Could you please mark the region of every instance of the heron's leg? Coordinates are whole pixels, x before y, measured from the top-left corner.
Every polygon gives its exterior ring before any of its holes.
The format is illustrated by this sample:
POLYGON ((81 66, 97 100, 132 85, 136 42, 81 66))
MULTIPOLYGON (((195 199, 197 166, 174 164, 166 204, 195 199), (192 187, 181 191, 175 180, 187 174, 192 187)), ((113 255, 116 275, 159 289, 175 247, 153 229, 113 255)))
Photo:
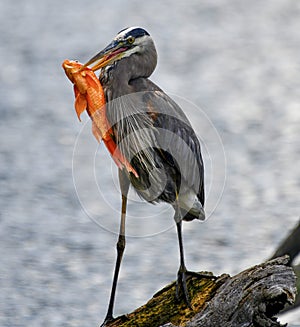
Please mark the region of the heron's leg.
POLYGON ((119 177, 120 187, 122 194, 122 201, 121 218, 119 234, 118 240, 116 245, 117 251, 117 256, 114 273, 112 286, 110 298, 108 309, 105 320, 102 326, 105 326, 105 323, 113 319, 113 312, 115 297, 119 273, 122 259, 125 247, 125 220, 126 216, 127 198, 130 182, 126 175, 123 171, 119 170, 119 177))
POLYGON ((187 270, 186 266, 185 265, 184 253, 182 233, 182 213, 179 207, 179 205, 175 210, 175 216, 174 216, 176 224, 179 244, 180 258, 180 266, 178 272, 176 286, 176 298, 179 299, 179 289, 181 288, 182 291, 184 296, 184 299, 189 308, 191 309, 191 306, 189 298, 187 286, 186 282, 187 278, 188 277, 193 276, 191 277, 203 278, 216 279, 216 277, 212 275, 195 272, 187 270))
POLYGON ((184 254, 183 242, 182 235, 182 221, 181 217, 176 217, 176 215, 180 215, 180 211, 176 209, 175 218, 178 238, 179 244, 180 260, 180 264, 177 276, 176 289, 176 296, 178 300, 179 298, 179 288, 181 288, 183 292, 184 298, 187 305, 191 308, 187 287, 186 283, 187 273, 188 272, 185 265, 184 254))

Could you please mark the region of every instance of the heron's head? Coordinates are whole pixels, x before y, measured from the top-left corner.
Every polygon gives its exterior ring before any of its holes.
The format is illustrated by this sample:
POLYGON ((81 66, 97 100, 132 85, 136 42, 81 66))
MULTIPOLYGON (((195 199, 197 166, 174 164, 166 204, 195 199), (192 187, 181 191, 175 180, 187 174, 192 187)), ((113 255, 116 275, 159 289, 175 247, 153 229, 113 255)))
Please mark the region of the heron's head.
MULTIPOLYGON (((157 57, 155 47, 151 37, 147 31, 140 27, 130 27, 120 31, 110 44, 84 64, 85 67, 94 64, 91 68, 95 71, 101 68, 114 65, 117 62, 121 61, 126 58, 135 58, 131 65, 151 68, 150 76, 156 65, 157 57)), ((128 69, 132 69, 134 67, 128 67, 128 69)))

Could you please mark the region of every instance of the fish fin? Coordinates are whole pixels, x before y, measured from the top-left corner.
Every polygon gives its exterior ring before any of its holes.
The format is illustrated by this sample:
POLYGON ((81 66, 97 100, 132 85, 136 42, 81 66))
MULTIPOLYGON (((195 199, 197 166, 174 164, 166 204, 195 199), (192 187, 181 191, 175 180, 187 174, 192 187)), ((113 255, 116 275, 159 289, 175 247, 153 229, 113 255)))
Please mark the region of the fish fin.
POLYGON ((98 79, 95 75, 93 76, 89 75, 91 74, 86 74, 85 78, 89 86, 96 90, 100 90, 98 89, 102 87, 101 86, 100 83, 98 79))
POLYGON ((75 100, 80 94, 80 92, 77 86, 75 84, 73 88, 74 90, 75 100))
POLYGON ((99 143, 102 139, 102 134, 100 130, 94 121, 92 123, 92 132, 95 137, 99 143))
POLYGON ((117 147, 115 150, 115 151, 112 156, 114 160, 117 165, 121 170, 125 167, 128 173, 133 173, 136 178, 140 177, 136 171, 125 157, 120 151, 117 147))
POLYGON ((80 93, 76 85, 74 86, 75 100, 75 109, 79 120, 81 121, 80 116, 83 111, 85 111, 87 107, 87 103, 86 96, 80 93))

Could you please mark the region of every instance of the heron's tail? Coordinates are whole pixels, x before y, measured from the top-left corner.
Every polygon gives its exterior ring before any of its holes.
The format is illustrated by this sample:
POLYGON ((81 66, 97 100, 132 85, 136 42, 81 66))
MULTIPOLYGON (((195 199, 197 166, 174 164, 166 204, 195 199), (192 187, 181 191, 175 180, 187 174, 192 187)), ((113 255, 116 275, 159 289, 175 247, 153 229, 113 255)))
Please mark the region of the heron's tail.
POLYGON ((194 203, 191 209, 187 212, 183 213, 183 220, 188 221, 190 221, 194 219, 205 220, 205 212, 202 206, 202 205, 198 199, 195 199, 194 203))
POLYGON ((186 191, 188 192, 184 192, 180 193, 176 200, 176 201, 173 205, 175 211, 175 215, 174 217, 175 221, 181 220, 190 221, 194 219, 205 220, 205 213, 202 204, 195 193, 191 190, 186 191))

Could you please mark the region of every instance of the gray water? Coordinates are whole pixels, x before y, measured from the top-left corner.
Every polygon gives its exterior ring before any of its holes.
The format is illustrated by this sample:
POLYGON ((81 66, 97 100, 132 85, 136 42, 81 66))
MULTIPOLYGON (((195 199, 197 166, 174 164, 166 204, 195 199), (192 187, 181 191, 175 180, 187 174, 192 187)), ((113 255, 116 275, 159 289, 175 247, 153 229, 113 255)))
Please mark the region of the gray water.
MULTIPOLYGON (((300 127, 300 18, 300 2, 291 0, 255 1, 148 1, 55 1, 14 0, 0 2, 1 58, 0 81, 1 143, 0 154, 0 206, 1 210, 0 249, 0 326, 97 326, 105 315, 115 257, 120 201, 115 167, 103 146, 98 147, 91 133, 87 116, 79 123, 74 110, 72 88, 61 68, 62 61, 67 58, 84 62, 105 46, 118 31, 127 26, 140 25, 147 29, 155 41, 159 57, 158 66, 151 79, 178 101, 185 110, 202 142, 206 171, 207 209, 209 218, 205 223, 194 222, 184 224, 184 235, 187 265, 191 269, 234 274, 269 257, 299 219, 300 161, 299 131, 300 127)), ((128 239, 116 300, 116 314, 127 313, 146 301, 161 287, 175 279, 178 266, 178 247, 171 210, 165 205, 153 206, 143 203, 132 194, 128 210, 128 239)), ((298 309, 282 319, 295 326, 300 325, 300 313, 298 309)))

